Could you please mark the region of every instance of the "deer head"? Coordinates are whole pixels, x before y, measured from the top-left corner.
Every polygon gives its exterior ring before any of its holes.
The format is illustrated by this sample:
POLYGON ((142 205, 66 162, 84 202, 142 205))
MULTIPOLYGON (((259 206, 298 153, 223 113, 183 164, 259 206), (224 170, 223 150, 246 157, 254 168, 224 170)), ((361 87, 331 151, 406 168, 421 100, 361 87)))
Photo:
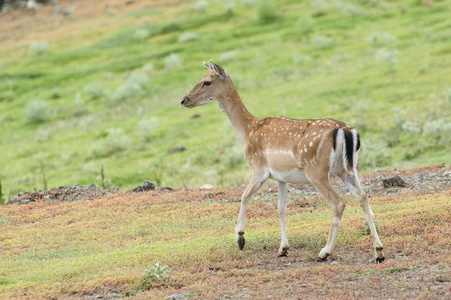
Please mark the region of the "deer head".
POLYGON ((209 70, 205 77, 187 94, 182 99, 181 103, 184 107, 191 108, 204 105, 214 100, 221 100, 228 89, 228 87, 231 83, 230 78, 225 70, 221 67, 210 60, 210 64, 204 62, 204 64, 207 68, 209 70))

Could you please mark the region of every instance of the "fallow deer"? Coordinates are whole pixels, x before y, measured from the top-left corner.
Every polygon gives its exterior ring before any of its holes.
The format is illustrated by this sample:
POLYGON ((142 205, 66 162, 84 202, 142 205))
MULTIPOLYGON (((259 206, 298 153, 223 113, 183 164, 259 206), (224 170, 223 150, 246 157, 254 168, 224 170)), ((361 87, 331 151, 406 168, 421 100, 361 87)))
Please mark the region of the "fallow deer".
POLYGON ((366 194, 360 184, 358 173, 359 152, 361 145, 358 131, 342 122, 330 119, 299 120, 276 116, 264 118, 255 117, 245 107, 230 77, 224 69, 210 60, 210 64, 204 63, 208 70, 206 76, 182 99, 181 104, 188 108, 204 105, 214 100, 218 101, 220 107, 227 116, 236 134, 244 145, 246 161, 252 170, 252 177, 241 198, 241 205, 235 232, 239 247, 242 251, 245 244, 243 223, 247 206, 250 198, 262 185, 268 178, 278 181, 278 208, 281 224, 281 242, 279 250, 279 256, 286 256, 289 248, 286 232, 285 218, 286 214, 287 184, 312 183, 316 188, 329 203, 333 211, 332 223, 326 245, 319 253, 318 260, 323 262, 332 252, 336 241, 338 229, 345 206, 344 202, 330 184, 330 178, 335 177, 341 178, 359 203, 365 214, 373 240, 375 258, 376 262, 382 262, 384 258, 383 246, 378 236, 373 219, 373 213, 370 208, 366 194))

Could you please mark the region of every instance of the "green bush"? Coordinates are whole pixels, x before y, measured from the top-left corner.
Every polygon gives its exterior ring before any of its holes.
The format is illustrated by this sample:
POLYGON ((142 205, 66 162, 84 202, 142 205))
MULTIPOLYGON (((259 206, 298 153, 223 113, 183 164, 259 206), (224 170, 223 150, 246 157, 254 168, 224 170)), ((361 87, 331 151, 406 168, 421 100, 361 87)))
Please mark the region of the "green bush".
POLYGON ((375 32, 377 33, 373 33, 367 37, 366 42, 375 48, 389 47, 392 46, 397 43, 397 38, 388 32, 375 32))
POLYGON ((196 2, 193 7, 193 10, 197 11, 202 12, 206 10, 208 6, 208 2, 204 0, 200 0, 196 1, 196 2))
POLYGON ((423 135, 426 137, 433 138, 435 142, 439 144, 446 145, 451 142, 451 123, 446 123, 444 120, 441 119, 428 122, 424 125, 423 130, 423 135))
POLYGON ((328 2, 324 0, 315 0, 311 2, 311 4, 313 11, 312 16, 315 17, 319 17, 327 14, 328 9, 329 11, 330 6, 328 2))
POLYGON ((321 35, 316 35, 318 36, 313 36, 310 41, 312 45, 314 45, 318 51, 323 49, 330 48, 332 45, 332 39, 329 37, 321 35))
POLYGON ((147 39, 150 35, 149 31, 145 29, 137 29, 133 34, 133 40, 140 42, 141 42, 147 39))
POLYGON ((183 62, 179 54, 175 53, 173 53, 164 58, 164 63, 166 71, 167 70, 172 70, 177 69, 182 67, 183 62))
POLYGON ((181 34, 178 39, 178 42, 181 43, 191 42, 192 41, 198 40, 202 37, 199 34, 191 32, 186 32, 182 34, 181 34))
POLYGON ((98 82, 92 82, 84 86, 84 91, 87 96, 92 99, 98 99, 105 95, 106 93, 106 89, 104 85, 102 83, 98 82))
POLYGON ((49 47, 49 43, 47 41, 43 40, 41 41, 35 41, 30 44, 29 49, 28 51, 30 55, 38 56, 47 53, 49 47))
POLYGON ((126 79, 110 96, 110 100, 114 102, 118 102, 123 101, 134 98, 140 97, 144 95, 144 85, 149 82, 148 76, 143 73, 135 72, 130 74, 126 79))
POLYGON ((24 112, 25 118, 26 118, 28 122, 42 122, 46 120, 47 120, 50 115, 50 108, 49 104, 45 101, 41 99, 36 99, 32 101, 25 107, 24 112))

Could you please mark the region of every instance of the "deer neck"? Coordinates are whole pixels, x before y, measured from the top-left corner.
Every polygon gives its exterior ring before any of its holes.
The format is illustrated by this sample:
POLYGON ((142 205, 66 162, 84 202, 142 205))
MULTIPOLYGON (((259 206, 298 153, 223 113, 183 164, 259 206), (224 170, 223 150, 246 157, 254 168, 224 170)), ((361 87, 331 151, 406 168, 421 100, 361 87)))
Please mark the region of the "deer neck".
POLYGON ((251 130, 255 126, 259 119, 251 114, 247 109, 243 103, 238 93, 233 86, 230 93, 218 99, 219 105, 220 107, 227 116, 236 134, 243 143, 248 136, 251 130))

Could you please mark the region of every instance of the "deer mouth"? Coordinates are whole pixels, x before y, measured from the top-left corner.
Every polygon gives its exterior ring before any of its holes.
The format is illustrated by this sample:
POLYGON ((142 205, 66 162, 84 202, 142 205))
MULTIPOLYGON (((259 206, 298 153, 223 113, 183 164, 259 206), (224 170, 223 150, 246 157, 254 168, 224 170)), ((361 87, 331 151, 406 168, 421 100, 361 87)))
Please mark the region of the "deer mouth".
POLYGON ((191 108, 195 106, 193 103, 189 103, 190 98, 189 100, 188 96, 184 96, 182 100, 181 101, 181 105, 187 108, 191 108))

